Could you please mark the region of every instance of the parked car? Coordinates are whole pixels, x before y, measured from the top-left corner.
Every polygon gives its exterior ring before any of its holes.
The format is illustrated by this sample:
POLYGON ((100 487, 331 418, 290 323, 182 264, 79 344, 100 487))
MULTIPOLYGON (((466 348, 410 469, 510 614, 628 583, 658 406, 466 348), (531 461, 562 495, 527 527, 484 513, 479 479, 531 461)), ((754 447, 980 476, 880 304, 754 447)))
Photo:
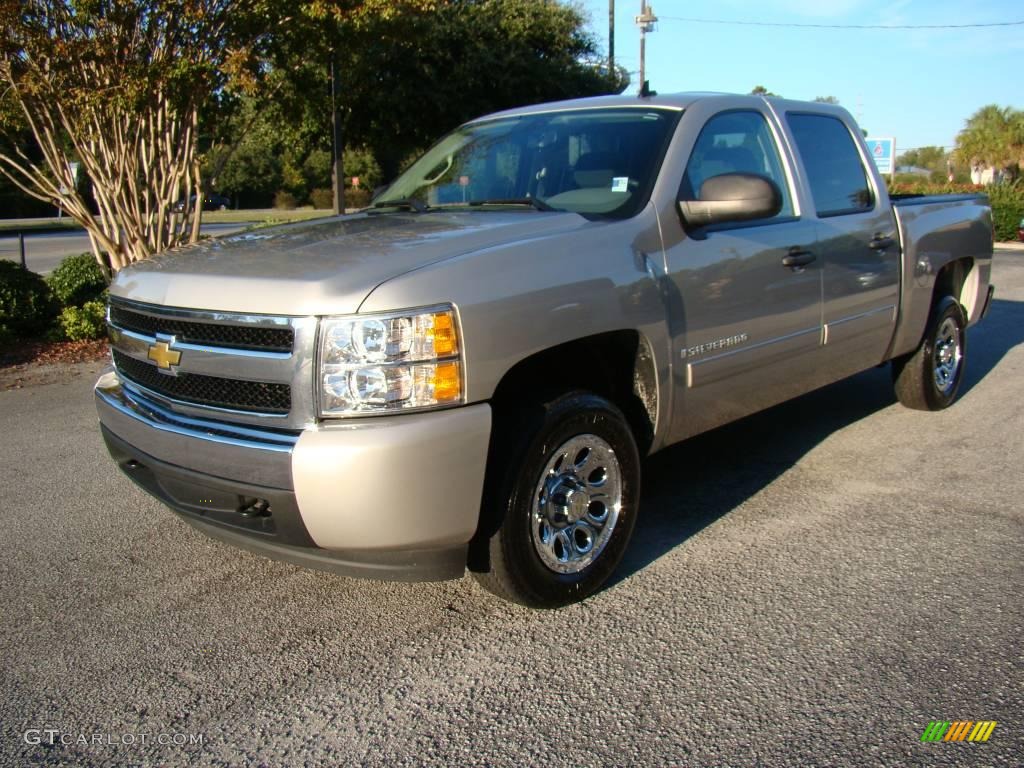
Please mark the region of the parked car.
MULTIPOLYGON (((467 568, 494 594, 532 606, 559 606, 588 597, 610 577, 628 545, 639 510, 642 456, 884 362, 891 363, 896 397, 909 408, 938 411, 954 403, 965 371, 965 330, 985 316, 991 302, 992 219, 984 195, 889 197, 853 117, 839 106, 746 96, 684 94, 588 99, 519 108, 474 120, 443 138, 363 212, 216 240, 122 269, 110 288, 109 324, 114 367, 95 386, 102 433, 116 463, 130 478, 204 532, 251 550, 307 566, 375 578, 432 580, 462 577, 467 568)), ((941 464, 956 464, 953 441, 941 464)))
MULTIPOLYGON (((230 206, 230 199, 224 196, 216 194, 209 194, 204 196, 202 209, 204 211, 227 210, 230 206)), ((175 204, 174 209, 175 212, 182 212, 185 207, 185 201, 183 200, 175 204)), ((191 208, 195 209, 196 196, 192 195, 189 199, 189 204, 191 208)))
POLYGON ((1024 220, 1023 218, 1019 224, 1018 231, 1018 240, 1024 243, 1024 220))

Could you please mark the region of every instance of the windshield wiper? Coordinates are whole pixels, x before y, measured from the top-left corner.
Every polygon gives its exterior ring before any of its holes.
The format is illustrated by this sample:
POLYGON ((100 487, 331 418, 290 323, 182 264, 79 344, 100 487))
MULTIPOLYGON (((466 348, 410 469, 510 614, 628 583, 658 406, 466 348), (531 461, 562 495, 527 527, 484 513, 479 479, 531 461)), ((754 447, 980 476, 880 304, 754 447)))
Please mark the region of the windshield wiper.
POLYGON ((560 210, 550 205, 540 198, 526 197, 522 198, 502 198, 478 200, 469 201, 468 205, 472 206, 495 205, 529 205, 541 211, 556 211, 560 210))
POLYGON ((374 203, 372 207, 375 209, 386 208, 407 208, 416 212, 420 213, 428 211, 431 207, 418 200, 411 198, 398 198, 391 200, 387 200, 374 203))

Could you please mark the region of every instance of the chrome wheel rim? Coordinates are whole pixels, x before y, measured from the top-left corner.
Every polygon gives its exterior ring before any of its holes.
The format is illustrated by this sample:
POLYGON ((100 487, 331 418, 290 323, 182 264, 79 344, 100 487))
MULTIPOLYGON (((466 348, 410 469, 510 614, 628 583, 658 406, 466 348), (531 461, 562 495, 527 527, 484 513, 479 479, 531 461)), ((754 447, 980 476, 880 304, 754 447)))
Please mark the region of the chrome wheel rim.
POLYGON ((940 326, 936 338, 933 355, 935 385, 940 393, 947 394, 955 384, 962 359, 961 330, 953 318, 947 317, 940 326))
POLYGON ((556 573, 569 574, 581 572, 598 558, 610 539, 620 514, 622 497, 622 471, 614 450, 605 440, 593 434, 583 434, 571 438, 550 455, 535 490, 531 524, 533 542, 537 553, 544 565, 556 573))

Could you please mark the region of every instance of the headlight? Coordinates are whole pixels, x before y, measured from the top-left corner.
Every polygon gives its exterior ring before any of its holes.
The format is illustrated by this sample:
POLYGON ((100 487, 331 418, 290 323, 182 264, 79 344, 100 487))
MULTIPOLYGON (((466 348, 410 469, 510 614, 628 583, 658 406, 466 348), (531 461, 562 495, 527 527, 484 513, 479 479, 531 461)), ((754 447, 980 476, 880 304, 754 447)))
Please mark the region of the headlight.
POLYGON ((326 317, 321 320, 319 339, 319 407, 321 417, 353 416, 446 406, 462 402, 462 369, 456 316, 453 307, 445 307, 381 315, 326 317))

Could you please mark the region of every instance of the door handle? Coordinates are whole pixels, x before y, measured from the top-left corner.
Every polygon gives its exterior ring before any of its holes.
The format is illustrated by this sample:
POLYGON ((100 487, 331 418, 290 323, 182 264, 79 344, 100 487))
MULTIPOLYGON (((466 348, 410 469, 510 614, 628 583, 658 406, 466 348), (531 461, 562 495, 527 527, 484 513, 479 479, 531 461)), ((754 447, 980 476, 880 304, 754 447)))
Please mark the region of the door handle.
POLYGON ((887 250, 895 244, 894 238, 877 232, 869 242, 869 247, 873 250, 887 250))
POLYGON ((794 247, 790 249, 787 255, 783 258, 782 263, 785 267, 796 269, 805 267, 817 259, 815 255, 809 251, 794 247))

